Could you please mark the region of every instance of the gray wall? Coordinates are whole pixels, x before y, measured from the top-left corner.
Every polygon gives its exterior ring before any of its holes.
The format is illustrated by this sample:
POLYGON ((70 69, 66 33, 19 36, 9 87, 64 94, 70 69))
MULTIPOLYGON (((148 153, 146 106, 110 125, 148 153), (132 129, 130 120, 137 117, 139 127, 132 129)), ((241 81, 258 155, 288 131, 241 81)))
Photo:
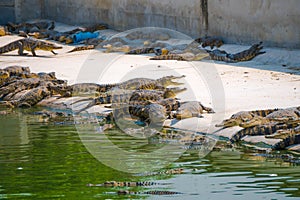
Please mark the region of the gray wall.
POLYGON ((0 24, 4 24, 8 22, 9 21, 14 22, 15 20, 15 0, 0 0, 0 24))
POLYGON ((273 46, 279 46, 300 48, 300 0, 208 0, 209 14, 209 33, 213 35, 219 35, 224 36, 228 42, 249 43, 256 41, 264 41, 264 43, 273 46))
POLYGON ((0 0, 0 10, 4 8, 1 2, 10 2, 9 6, 6 6, 5 12, 10 14, 6 15, 0 12, 1 20, 5 22, 6 18, 10 18, 13 11, 13 6, 15 6, 15 20, 18 22, 30 19, 39 18, 46 18, 71 24, 89 24, 97 22, 104 22, 119 30, 126 30, 137 27, 154 26, 170 28, 184 33, 194 37, 198 37, 205 34, 221 36, 227 42, 241 43, 250 44, 258 41, 262 41, 269 46, 274 46, 300 48, 300 0, 15 0, 15 5, 11 5, 12 0, 0 0))

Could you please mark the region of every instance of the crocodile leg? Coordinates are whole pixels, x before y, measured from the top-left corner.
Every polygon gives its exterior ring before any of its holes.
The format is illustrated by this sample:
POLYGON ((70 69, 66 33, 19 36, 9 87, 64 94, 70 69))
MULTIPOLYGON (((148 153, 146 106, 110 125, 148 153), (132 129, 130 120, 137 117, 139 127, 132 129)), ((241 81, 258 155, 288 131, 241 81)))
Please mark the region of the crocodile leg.
POLYGON ((22 42, 20 40, 18 43, 18 47, 19 51, 18 49, 18 54, 22 56, 27 55, 27 53, 24 53, 24 46, 22 42))

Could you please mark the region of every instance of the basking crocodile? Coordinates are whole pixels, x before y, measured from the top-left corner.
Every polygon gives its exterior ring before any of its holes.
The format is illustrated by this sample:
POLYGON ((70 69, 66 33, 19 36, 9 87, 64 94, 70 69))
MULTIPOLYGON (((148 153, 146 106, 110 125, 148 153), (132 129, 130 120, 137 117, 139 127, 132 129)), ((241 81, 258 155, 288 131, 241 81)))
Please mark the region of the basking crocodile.
POLYGON ((253 136, 260 135, 269 135, 274 134, 277 130, 294 128, 294 127, 298 126, 299 122, 300 121, 290 121, 292 122, 284 123, 272 122, 267 124, 254 126, 254 127, 245 128, 241 130, 234 134, 230 140, 231 144, 232 143, 239 141, 242 138, 247 135, 253 136))
POLYGON ((294 128, 283 130, 279 130, 274 133, 276 134, 265 136, 266 138, 281 139, 283 139, 282 140, 272 146, 272 149, 279 150, 284 149, 289 146, 296 144, 300 144, 300 125, 294 128))
POLYGON ((51 95, 50 91, 45 86, 41 86, 32 89, 28 91, 24 94, 17 100, 11 101, 10 102, 16 107, 28 108, 35 105, 45 98, 51 95))
POLYGON ((146 54, 155 53, 157 55, 161 55, 162 53, 162 52, 161 48, 148 47, 146 48, 142 48, 134 49, 126 53, 127 54, 146 54))
POLYGON ((206 53, 200 53, 196 54, 196 55, 190 52, 186 52, 186 53, 173 54, 161 55, 150 58, 150 60, 169 60, 186 61, 197 61, 202 59, 206 57, 207 57, 208 54, 206 53))
POLYGON ((90 50, 95 49, 95 46, 93 45, 89 45, 85 46, 80 46, 76 47, 66 53, 70 53, 78 51, 90 50))
POLYGON ((265 109, 267 110, 263 110, 245 111, 241 111, 235 114, 234 114, 228 119, 223 120, 223 122, 214 126, 218 127, 222 127, 225 128, 235 126, 239 126, 242 124, 240 123, 246 122, 252 119, 257 116, 259 116, 264 117, 273 112, 278 111, 278 109, 265 109))
POLYGON ((10 43, 2 47, 0 47, 0 54, 1 54, 16 50, 18 49, 18 54, 21 55, 25 55, 27 54, 23 52, 24 50, 32 52, 32 56, 36 56, 35 50, 39 50, 50 51, 54 54, 58 54, 53 51, 56 49, 62 49, 62 47, 61 46, 57 46, 54 44, 49 42, 38 40, 31 38, 24 38, 10 43))
POLYGON ((20 66, 16 65, 12 66, 10 66, 3 69, 4 71, 8 72, 10 76, 19 76, 25 73, 30 73, 30 71, 29 67, 20 66))
POLYGON ((146 90, 164 90, 167 86, 174 85, 182 85, 183 83, 172 81, 178 79, 185 77, 184 75, 182 76, 176 76, 170 75, 172 76, 166 76, 158 79, 140 78, 136 78, 125 81, 120 83, 110 84, 106 84, 84 83, 80 83, 69 86, 53 88, 55 90, 63 97, 66 97, 82 95, 91 95, 96 96, 102 93, 108 92, 109 91, 113 88, 127 90, 135 90, 139 89, 146 90))
POLYGON ((260 116, 256 116, 250 120, 242 123, 239 125, 244 128, 251 127, 256 125, 260 125, 268 123, 273 121, 276 122, 287 122, 291 120, 298 120, 300 117, 300 105, 299 107, 295 107, 283 109, 280 109, 271 113, 264 117, 260 116))
MULTIPOLYGON (((164 90, 166 91, 152 90, 116 90, 109 92, 102 96, 95 98, 86 100, 93 100, 85 107, 77 112, 81 112, 93 106, 102 104, 121 103, 128 103, 132 101, 138 102, 147 101, 157 101, 168 98, 173 98, 178 94, 184 91, 186 91, 186 88, 168 88, 164 90)), ((73 103, 77 103, 83 101, 87 101, 85 100, 80 100, 73 103)))
POLYGON ((266 53, 259 51, 263 48, 262 43, 261 41, 260 43, 252 45, 249 49, 243 51, 235 54, 230 54, 223 50, 216 49, 216 50, 211 51, 207 50, 208 54, 209 52, 210 57, 212 60, 228 62, 235 62, 248 61, 252 59, 258 55, 266 53))
POLYGON ((209 45, 212 50, 215 46, 216 47, 218 48, 224 44, 223 40, 217 37, 207 36, 204 37, 195 39, 195 41, 201 44, 203 48, 207 47, 207 45, 208 47, 209 45))

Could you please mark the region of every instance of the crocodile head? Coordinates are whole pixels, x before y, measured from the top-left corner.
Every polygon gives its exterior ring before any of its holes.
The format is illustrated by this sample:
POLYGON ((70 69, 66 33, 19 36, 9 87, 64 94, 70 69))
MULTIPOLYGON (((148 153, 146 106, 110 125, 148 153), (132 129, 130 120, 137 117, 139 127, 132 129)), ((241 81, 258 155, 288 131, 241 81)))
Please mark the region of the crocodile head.
POLYGON ((187 90, 187 88, 182 88, 177 87, 173 88, 167 88, 165 92, 164 93, 163 97, 166 98, 175 98, 177 94, 178 94, 187 90))
POLYGON ((180 79, 185 77, 185 75, 180 76, 176 76, 170 75, 171 76, 166 76, 159 79, 158 78, 158 82, 163 86, 166 87, 172 85, 182 85, 185 83, 181 83, 173 81, 173 80, 180 79))
POLYGON ((0 70, 0 79, 6 79, 10 77, 10 76, 9 72, 2 70, 0 70))
POLYGON ((269 122, 269 120, 267 118, 259 116, 255 116, 255 117, 248 121, 243 122, 239 124, 241 127, 246 128, 252 127, 258 125, 264 124, 269 122))

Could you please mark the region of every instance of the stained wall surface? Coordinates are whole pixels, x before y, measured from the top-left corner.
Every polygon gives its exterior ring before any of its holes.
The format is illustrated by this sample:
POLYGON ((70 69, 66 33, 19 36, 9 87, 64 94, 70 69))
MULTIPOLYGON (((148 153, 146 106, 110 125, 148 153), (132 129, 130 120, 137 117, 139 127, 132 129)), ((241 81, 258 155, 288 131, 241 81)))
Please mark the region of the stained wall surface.
POLYGON ((15 21, 22 21, 34 18, 46 18, 70 24, 89 24, 99 22, 103 22, 118 30, 126 30, 138 27, 155 26, 168 28, 176 30, 186 34, 192 37, 198 37, 206 34, 220 36, 227 42, 232 43, 239 43, 250 44, 258 41, 262 41, 269 46, 287 47, 300 48, 300 0, 183 0, 80 0, 13 0, 0 0, 0 11, 4 9, 6 12, 0 12, 0 22, 9 19, 13 19, 12 13, 15 13, 15 21), (3 6, 4 2, 9 2, 10 8, 3 6))

